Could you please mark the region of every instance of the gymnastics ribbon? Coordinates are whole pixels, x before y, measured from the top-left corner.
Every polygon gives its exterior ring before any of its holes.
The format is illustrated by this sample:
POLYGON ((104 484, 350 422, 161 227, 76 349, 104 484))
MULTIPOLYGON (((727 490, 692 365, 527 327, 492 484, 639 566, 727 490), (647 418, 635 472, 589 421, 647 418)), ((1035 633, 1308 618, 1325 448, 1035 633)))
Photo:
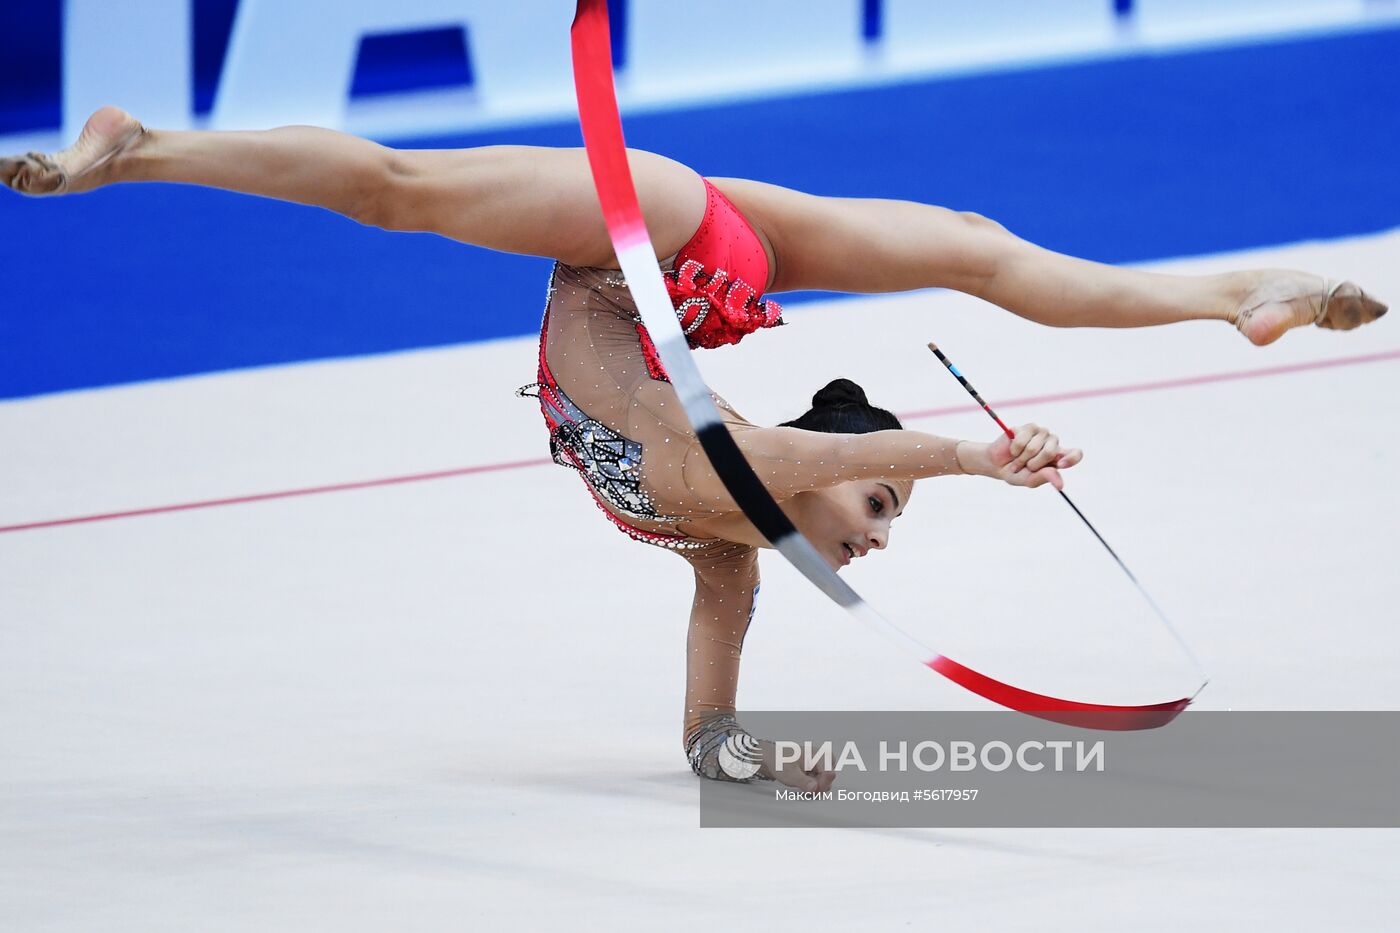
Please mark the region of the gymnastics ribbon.
POLYGON ((574 77, 583 137, 608 232, 631 294, 694 432, 718 477, 750 522, 804 576, 850 614, 922 659, 924 665, 968 690, 1009 709, 1059 723, 1093 729, 1138 730, 1167 725, 1191 702, 1191 697, 1140 706, 1106 705, 1063 699, 1027 691, 991 678, 929 649, 885 619, 831 569, 807 539, 799 533, 763 485, 724 426, 708 388, 690 356, 690 350, 674 312, 638 202, 629 167, 613 79, 607 0, 579 0, 571 32, 574 77))

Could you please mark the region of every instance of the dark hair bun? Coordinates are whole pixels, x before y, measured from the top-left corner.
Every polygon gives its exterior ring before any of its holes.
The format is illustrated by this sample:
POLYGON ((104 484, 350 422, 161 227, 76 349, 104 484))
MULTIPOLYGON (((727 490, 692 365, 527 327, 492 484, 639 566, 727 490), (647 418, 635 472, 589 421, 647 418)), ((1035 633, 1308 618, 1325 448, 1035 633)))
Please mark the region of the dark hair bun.
POLYGON ((856 405, 869 406, 869 402, 865 392, 859 385, 848 379, 840 378, 831 381, 814 395, 812 401, 812 408, 834 407, 844 405, 856 405))
POLYGON ((871 405, 863 389, 850 379, 838 378, 830 382, 813 396, 811 409, 798 418, 791 421, 783 422, 781 426, 828 433, 863 433, 902 428, 901 423, 893 413, 871 405))

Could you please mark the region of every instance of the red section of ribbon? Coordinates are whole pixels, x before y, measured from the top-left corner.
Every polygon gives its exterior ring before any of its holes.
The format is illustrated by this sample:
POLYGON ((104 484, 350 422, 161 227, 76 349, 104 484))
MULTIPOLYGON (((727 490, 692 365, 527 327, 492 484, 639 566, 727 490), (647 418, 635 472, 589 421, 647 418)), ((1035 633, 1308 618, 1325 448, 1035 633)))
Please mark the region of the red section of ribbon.
POLYGON ((1004 707, 1051 721, 1084 728, 1119 731, 1151 729, 1166 725, 1190 704, 1190 698, 1143 706, 1120 706, 1086 703, 1052 697, 1021 689, 986 676, 946 657, 940 656, 926 662, 926 666, 972 692, 1004 707))
POLYGON ((606 0, 579 0, 571 33, 574 78, 582 131, 606 225, 616 249, 620 251, 648 238, 627 159, 613 80, 609 22, 606 0))
MULTIPOLYGON (((626 157, 626 150, 612 76, 610 37, 606 0, 579 0, 572 30, 573 67, 583 135, 606 224, 617 252, 647 241, 647 234, 626 157)), ((924 663, 936 672, 980 696, 1012 710, 1056 722, 1096 729, 1136 730, 1160 727, 1173 720, 1190 702, 1189 698, 1144 706, 1116 706, 1084 703, 1045 696, 1008 685, 940 656, 924 663)))

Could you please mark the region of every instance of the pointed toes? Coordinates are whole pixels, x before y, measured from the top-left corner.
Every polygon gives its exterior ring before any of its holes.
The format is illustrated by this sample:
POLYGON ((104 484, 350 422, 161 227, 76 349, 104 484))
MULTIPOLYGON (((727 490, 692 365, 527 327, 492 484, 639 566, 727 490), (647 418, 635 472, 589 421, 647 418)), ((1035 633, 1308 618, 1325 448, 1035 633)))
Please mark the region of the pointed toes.
POLYGON ((1363 292, 1362 298, 1365 305, 1365 312, 1368 316, 1367 319, 1371 321, 1375 320, 1385 315, 1388 310, 1388 305, 1373 298, 1363 292))
POLYGON ((31 159, 27 156, 0 158, 0 182, 18 191, 23 192, 27 191, 35 167, 31 159))
POLYGON ((1330 295, 1325 316, 1318 322, 1318 326, 1328 329, 1349 330, 1378 319, 1386 313, 1388 306, 1368 295, 1355 283, 1349 281, 1338 284, 1330 295))
POLYGON ((20 193, 30 195, 42 195, 57 192, 64 186, 66 179, 65 173, 51 158, 42 153, 31 152, 22 157, 10 157, 0 158, 0 182, 20 193))

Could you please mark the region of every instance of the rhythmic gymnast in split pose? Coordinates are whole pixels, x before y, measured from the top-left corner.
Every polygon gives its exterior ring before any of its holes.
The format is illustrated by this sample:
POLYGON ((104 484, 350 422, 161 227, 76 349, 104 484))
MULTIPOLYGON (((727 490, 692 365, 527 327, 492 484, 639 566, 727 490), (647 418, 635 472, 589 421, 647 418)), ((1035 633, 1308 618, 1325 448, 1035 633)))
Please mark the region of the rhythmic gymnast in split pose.
MULTIPOLYGON (((728 495, 691 432, 614 260, 584 150, 506 146, 434 151, 399 151, 330 130, 296 126, 256 132, 172 132, 148 130, 120 109, 107 107, 92 115, 75 146, 56 154, 0 159, 0 181, 26 195, 57 195, 140 181, 189 183, 318 206, 385 230, 433 232, 471 245, 556 259, 541 337, 537 392, 556 461, 579 471, 606 517, 635 539, 673 549, 694 567, 695 589, 689 632, 684 743, 697 774, 724 779, 719 749, 738 729, 733 718, 740 654, 759 580, 756 550, 768 545, 728 495)), ((1353 284, 1286 270, 1256 270, 1201 277, 1163 275, 1101 265, 1041 250, 981 216, 911 202, 819 197, 743 179, 708 179, 663 156, 632 150, 630 160, 640 203, 681 324, 694 347, 733 343, 754 330, 779 323, 780 309, 762 293, 806 289, 874 293, 942 286, 972 294, 1032 321, 1051 326, 1138 327, 1198 319, 1229 321, 1252 343, 1265 345, 1303 324, 1343 330, 1377 319, 1387 309, 1353 284)), ((838 379, 817 393, 810 411, 781 427, 754 426, 717 397, 735 441, 796 526, 836 568, 889 544, 891 522, 904 511, 916 479, 969 472, 1025 487, 1062 483, 1058 471, 1075 466, 1083 455, 1034 424, 985 444, 904 430, 892 414, 869 404, 859 386, 838 379)), ((768 747, 768 775, 809 791, 830 787, 830 772, 774 768, 768 747)))

